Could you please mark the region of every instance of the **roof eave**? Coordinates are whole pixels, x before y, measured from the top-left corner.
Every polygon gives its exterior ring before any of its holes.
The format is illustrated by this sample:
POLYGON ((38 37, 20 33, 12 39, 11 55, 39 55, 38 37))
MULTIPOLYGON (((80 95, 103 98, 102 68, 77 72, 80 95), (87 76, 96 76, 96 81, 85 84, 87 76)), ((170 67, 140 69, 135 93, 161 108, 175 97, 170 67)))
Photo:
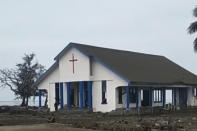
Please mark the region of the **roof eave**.
POLYGON ((152 86, 159 87, 197 87, 197 82, 196 84, 192 83, 182 83, 184 82, 170 83, 171 82, 167 83, 160 83, 146 82, 130 82, 129 85, 132 86, 143 86, 148 87, 146 86, 150 86, 154 87, 152 86))
POLYGON ((53 59, 56 60, 56 61, 60 59, 60 58, 70 47, 74 46, 73 42, 70 42, 58 55, 53 59))
POLYGON ((51 73, 57 66, 58 64, 57 60, 49 69, 44 72, 46 73, 43 73, 35 83, 34 85, 37 86, 51 73))

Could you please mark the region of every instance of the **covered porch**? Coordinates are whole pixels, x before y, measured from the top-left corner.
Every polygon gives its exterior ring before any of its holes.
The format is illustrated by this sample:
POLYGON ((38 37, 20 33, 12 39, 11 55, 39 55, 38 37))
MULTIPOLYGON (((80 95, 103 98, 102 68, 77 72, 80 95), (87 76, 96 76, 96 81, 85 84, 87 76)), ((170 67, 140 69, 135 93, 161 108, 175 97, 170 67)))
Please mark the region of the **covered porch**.
POLYGON ((92 108, 92 82, 90 81, 82 81, 78 82, 67 82, 66 85, 66 91, 67 101, 65 107, 68 109, 78 107, 81 109, 87 108, 90 109, 92 108))
MULTIPOLYGON (((67 82, 53 83, 53 88, 50 93, 50 94, 54 96, 51 104, 53 104, 54 108, 56 111, 60 109, 67 109, 76 108, 85 109, 83 108, 91 109, 92 107, 92 81, 77 81, 75 82, 67 82)), ((42 103, 41 104, 42 98, 42 94, 43 90, 38 90, 39 102, 39 107, 41 107, 42 103)))
POLYGON ((161 107, 165 108, 166 104, 170 104, 175 107, 184 107, 188 106, 188 87, 186 86, 148 86, 136 85, 132 86, 128 85, 130 86, 125 86, 117 87, 116 90, 116 108, 124 108, 128 109, 130 108, 149 107, 161 107), (170 99, 171 101, 169 102, 168 100, 170 99))
POLYGON ((56 83, 55 86, 55 102, 54 107, 55 105, 55 110, 67 108, 66 109, 74 108, 78 108, 82 109, 86 108, 91 109, 92 107, 92 82, 90 81, 79 81, 75 82, 71 82, 61 83, 56 83), (57 107, 60 106, 60 108, 57 107))

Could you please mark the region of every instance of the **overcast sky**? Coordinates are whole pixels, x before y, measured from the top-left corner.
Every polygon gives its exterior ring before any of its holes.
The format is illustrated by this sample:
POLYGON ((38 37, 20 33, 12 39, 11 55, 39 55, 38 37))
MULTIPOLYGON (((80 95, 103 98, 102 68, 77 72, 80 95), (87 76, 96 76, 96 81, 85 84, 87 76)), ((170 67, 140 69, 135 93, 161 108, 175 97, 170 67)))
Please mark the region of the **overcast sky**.
MULTIPOLYGON (((197 4, 197 0, 0 0, 0 68, 13 68, 17 63, 21 62, 21 59, 25 53, 36 53, 36 59, 47 68, 54 62, 53 59, 69 42, 75 42, 100 46, 120 49, 153 54, 163 55, 197 75, 197 54, 194 53, 192 42, 196 35, 189 36, 186 30, 190 23, 195 20, 192 15, 192 10, 197 4)), ((10 100, 14 98, 10 91, 5 89, 0 89, 0 100, 10 100)))

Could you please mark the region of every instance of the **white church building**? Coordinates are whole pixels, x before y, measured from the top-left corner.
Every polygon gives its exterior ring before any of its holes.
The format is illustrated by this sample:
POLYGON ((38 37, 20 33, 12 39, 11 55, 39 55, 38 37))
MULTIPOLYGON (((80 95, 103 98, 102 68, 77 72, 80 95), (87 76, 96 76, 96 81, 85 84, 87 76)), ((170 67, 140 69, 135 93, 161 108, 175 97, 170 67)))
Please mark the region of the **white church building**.
POLYGON ((171 61, 165 57, 162 56, 152 55, 120 50, 98 47, 74 43, 70 43, 54 58, 55 62, 40 78, 36 83, 39 91, 39 106, 41 106, 41 91, 46 90, 48 94, 48 106, 50 111, 54 111, 56 106, 59 109, 67 109, 72 110, 73 108, 90 109, 96 112, 109 112, 121 108, 127 108, 125 109, 144 107, 152 107, 159 106, 164 107, 166 103, 166 90, 172 90, 172 104, 175 106, 193 106, 197 105, 197 76, 171 61))

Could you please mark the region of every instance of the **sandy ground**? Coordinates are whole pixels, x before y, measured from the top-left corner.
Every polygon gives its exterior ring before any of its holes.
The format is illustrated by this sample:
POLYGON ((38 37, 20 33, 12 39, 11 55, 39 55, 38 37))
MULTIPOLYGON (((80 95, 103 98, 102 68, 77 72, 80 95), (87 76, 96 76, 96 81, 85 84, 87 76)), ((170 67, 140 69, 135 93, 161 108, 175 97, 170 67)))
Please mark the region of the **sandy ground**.
POLYGON ((62 124, 58 124, 57 123, 53 124, 41 124, 29 125, 25 125, 9 126, 2 126, 0 127, 0 131, 97 131, 99 130, 94 130, 84 129, 74 128, 68 127, 62 124))

